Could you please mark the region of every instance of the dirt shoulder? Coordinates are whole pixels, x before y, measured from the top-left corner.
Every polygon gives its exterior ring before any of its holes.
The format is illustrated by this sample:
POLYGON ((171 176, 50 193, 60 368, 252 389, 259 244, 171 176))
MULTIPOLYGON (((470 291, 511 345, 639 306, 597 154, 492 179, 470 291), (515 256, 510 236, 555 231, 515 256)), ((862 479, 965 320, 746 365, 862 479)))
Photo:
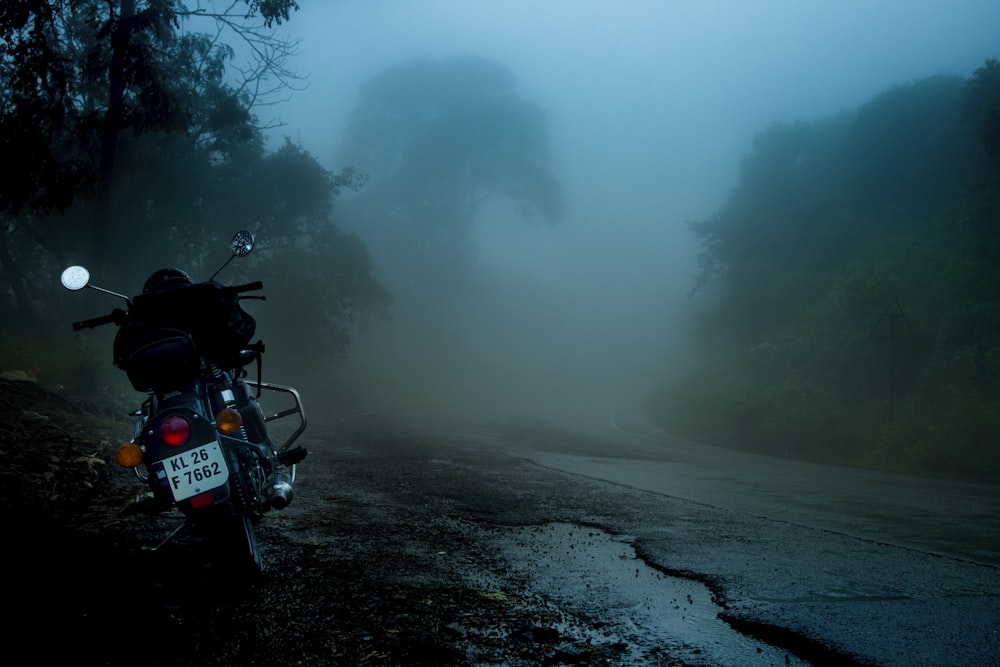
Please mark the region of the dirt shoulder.
POLYGON ((106 517, 93 516, 92 509, 101 508, 114 497, 121 499, 127 485, 119 471, 109 469, 114 461, 114 451, 129 425, 124 421, 117 422, 102 414, 97 404, 46 390, 30 382, 0 380, 0 473, 4 482, 0 486, 0 507, 8 520, 26 516, 36 516, 48 522, 82 527, 101 524, 106 517))
POLYGON ((195 539, 183 534, 158 551, 148 550, 183 521, 177 514, 151 516, 129 513, 128 506, 144 489, 113 461, 114 448, 131 425, 111 421, 90 406, 27 383, 1 381, 0 386, 0 476, 0 519, 13 546, 3 551, 4 572, 27 586, 18 615, 5 628, 6 649, 14 650, 42 622, 55 636, 33 649, 36 661, 70 657, 93 664, 133 664, 139 655, 144 665, 468 665, 623 664, 620 646, 592 645, 564 634, 568 620, 559 611, 516 590, 473 585, 466 575, 470 567, 490 568, 489 557, 442 506, 404 506, 369 491, 366 479, 380 474, 377 460, 352 466, 351 432, 340 432, 349 446, 311 452, 293 505, 283 512, 268 514, 257 529, 269 570, 257 581, 234 580, 210 565, 195 539))

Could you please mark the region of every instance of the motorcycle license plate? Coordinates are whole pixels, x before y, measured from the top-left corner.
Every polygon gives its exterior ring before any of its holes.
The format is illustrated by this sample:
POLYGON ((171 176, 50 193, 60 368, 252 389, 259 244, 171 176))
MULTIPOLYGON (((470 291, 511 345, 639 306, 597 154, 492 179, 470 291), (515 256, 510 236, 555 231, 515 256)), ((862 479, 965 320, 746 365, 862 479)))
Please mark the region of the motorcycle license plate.
POLYGON ((228 480, 229 470, 218 442, 211 442, 162 460, 163 470, 175 500, 180 501, 194 496, 222 485, 228 480))

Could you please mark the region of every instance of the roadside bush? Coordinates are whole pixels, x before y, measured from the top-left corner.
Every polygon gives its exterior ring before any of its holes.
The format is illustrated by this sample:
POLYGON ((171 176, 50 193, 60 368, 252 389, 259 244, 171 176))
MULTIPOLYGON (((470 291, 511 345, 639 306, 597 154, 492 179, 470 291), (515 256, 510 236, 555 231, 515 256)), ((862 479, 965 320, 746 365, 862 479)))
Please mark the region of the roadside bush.
POLYGON ((52 340, 0 334, 0 372, 12 371, 25 372, 39 384, 51 389, 63 389, 80 394, 100 394, 117 393, 131 390, 122 372, 112 366, 110 339, 100 335, 78 336, 71 339, 52 340))
POLYGON ((690 381, 660 392, 645 406, 649 421, 671 434, 710 444, 769 455, 938 478, 1000 484, 1000 401, 996 395, 946 394, 931 399, 910 397, 891 412, 887 401, 852 399, 787 385, 776 387, 757 386, 745 380, 715 380, 714 384, 690 381))

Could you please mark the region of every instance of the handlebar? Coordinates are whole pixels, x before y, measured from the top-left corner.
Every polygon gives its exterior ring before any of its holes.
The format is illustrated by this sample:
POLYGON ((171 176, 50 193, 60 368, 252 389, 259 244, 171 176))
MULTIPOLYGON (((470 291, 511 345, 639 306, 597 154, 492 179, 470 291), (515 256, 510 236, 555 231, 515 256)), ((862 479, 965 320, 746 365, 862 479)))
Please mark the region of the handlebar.
POLYGON ((232 286, 226 288, 227 290, 235 293, 239 293, 249 291, 253 291, 263 289, 263 284, 260 280, 240 285, 232 286))
MULTIPOLYGON (((123 323, 127 320, 128 314, 125 310, 117 308, 107 315, 82 321, 75 322, 71 325, 74 331, 79 331, 83 329, 92 328, 113 323, 119 325, 123 323)), ((227 291, 236 294, 263 289, 263 282, 258 280, 249 283, 223 288, 227 291)), ((244 298, 255 298, 262 299, 265 297, 241 297, 244 298)))
POLYGON ((94 328, 103 325, 112 323, 119 324, 124 321, 127 314, 124 310, 117 308, 107 315, 82 321, 75 322, 71 325, 74 331, 79 331, 86 328, 94 328))

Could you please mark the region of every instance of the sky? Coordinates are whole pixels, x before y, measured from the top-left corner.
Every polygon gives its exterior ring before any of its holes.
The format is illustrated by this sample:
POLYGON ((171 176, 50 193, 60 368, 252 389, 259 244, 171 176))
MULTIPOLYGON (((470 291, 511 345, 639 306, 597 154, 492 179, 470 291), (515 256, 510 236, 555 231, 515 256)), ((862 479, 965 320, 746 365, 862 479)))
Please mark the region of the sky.
MULTIPOLYGON (((740 159, 750 150, 754 135, 773 122, 811 121, 855 108, 893 86, 941 73, 968 76, 989 57, 1000 57, 1000 3, 995 0, 694 0, 686 1, 616 0, 300 0, 301 7, 277 33, 300 41, 291 68, 308 77, 307 86, 282 105, 265 110, 283 123, 272 138, 293 137, 330 169, 337 169, 335 150, 361 83, 381 70, 416 56, 437 59, 470 55, 493 59, 513 72, 521 95, 548 110, 553 169, 563 182, 570 210, 560 229, 526 229, 503 220, 479 220, 481 267, 537 293, 540 286, 556 303, 577 305, 571 316, 563 306, 564 338, 583 325, 604 331, 581 357, 598 357, 612 339, 638 352, 616 362, 625 376, 650 368, 660 378, 677 366, 680 354, 658 356, 652 349, 682 337, 686 295, 696 270, 697 250, 687 226, 719 209, 738 180, 740 159)), ((597 369, 590 381, 614 384, 597 369)))
POLYGON ((858 106, 890 86, 939 73, 968 75, 988 57, 1000 57, 1000 4, 992 0, 781 0, 731 1, 557 0, 538 1, 414 0, 305 0, 279 32, 301 40, 292 67, 308 77, 308 87, 275 111, 285 125, 278 133, 298 138, 328 166, 361 82, 382 69, 417 55, 436 58, 470 54, 494 59, 514 72, 523 95, 549 110, 556 167, 567 181, 601 179, 612 171, 640 187, 659 191, 683 217, 702 217, 714 208, 736 180, 739 156, 749 149, 753 134, 771 121, 812 120, 858 106))

